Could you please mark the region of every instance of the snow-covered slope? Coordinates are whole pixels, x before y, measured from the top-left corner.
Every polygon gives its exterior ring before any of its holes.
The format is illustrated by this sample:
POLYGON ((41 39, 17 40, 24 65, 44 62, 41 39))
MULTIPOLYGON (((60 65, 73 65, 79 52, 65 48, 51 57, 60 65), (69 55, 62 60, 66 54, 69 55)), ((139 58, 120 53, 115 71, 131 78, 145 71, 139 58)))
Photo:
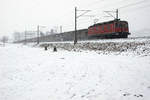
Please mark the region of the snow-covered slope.
POLYGON ((58 52, 52 52, 52 49, 46 51, 42 48, 29 47, 21 45, 12 44, 8 44, 4 47, 0 47, 0 100, 149 100, 150 98, 150 55, 142 56, 138 55, 136 56, 129 53, 131 55, 108 55, 100 53, 100 54, 93 51, 86 51, 78 52, 70 51, 58 50, 58 52))
POLYGON ((56 48, 61 49, 71 51, 94 51, 98 53, 102 53, 104 54, 109 53, 109 54, 113 53, 117 54, 121 55, 119 54, 124 54, 129 55, 131 53, 137 55, 142 55, 147 56, 145 55, 150 55, 150 37, 139 37, 137 38, 118 39, 103 39, 99 40, 83 41, 78 41, 78 42, 75 46, 74 43, 70 41, 69 43, 69 41, 65 42, 48 42, 44 43, 46 42, 40 44, 40 46, 44 48, 44 46, 48 46, 49 48, 58 47, 56 48))

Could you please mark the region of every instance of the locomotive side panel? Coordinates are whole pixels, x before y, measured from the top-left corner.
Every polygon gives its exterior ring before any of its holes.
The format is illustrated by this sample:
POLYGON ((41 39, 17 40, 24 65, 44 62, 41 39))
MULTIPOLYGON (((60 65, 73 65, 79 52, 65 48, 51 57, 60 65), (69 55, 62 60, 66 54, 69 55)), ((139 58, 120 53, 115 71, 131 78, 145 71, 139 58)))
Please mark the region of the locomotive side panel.
POLYGON ((103 24, 96 26, 90 27, 88 30, 88 35, 98 35, 99 34, 100 35, 105 34, 109 34, 115 32, 114 28, 114 24, 112 23, 108 23, 110 24, 103 24))

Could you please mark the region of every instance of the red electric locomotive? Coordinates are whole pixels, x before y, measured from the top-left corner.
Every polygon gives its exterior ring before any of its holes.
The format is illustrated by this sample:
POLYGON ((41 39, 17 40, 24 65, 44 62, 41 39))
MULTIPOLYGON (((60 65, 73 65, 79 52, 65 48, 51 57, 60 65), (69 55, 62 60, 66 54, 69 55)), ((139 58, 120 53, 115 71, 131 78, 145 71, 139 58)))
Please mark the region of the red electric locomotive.
POLYGON ((130 33, 129 34, 128 22, 126 21, 122 21, 118 19, 113 20, 108 22, 106 22, 95 24, 94 25, 89 27, 88 30, 88 35, 89 37, 100 38, 127 38, 130 33))

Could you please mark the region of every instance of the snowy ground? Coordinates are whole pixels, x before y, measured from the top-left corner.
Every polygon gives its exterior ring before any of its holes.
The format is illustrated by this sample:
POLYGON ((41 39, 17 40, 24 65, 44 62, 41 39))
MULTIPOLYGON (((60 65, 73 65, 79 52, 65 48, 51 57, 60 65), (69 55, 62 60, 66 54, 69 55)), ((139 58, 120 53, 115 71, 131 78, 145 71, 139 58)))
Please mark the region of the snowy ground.
POLYGON ((150 98, 150 55, 136 55, 132 52, 128 51, 124 54, 117 55, 114 53, 108 54, 98 53, 94 51, 83 50, 79 52, 62 50, 58 49, 58 52, 52 52, 52 49, 46 51, 42 48, 21 45, 19 44, 8 44, 4 47, 0 45, 0 100, 149 100, 150 98))
POLYGON ((146 56, 150 56, 150 37, 142 37, 140 38, 135 38, 119 39, 103 39, 99 40, 83 41, 78 41, 78 42, 74 47, 74 43, 69 41, 67 42, 53 42, 41 43, 40 46, 42 47, 47 46, 51 48, 53 48, 55 46, 59 49, 61 49, 71 51, 94 51, 98 53, 105 54, 109 54, 109 55, 113 53, 114 55, 114 53, 119 55, 121 54, 126 55, 130 55, 131 52, 132 56, 134 53, 135 57, 137 55, 146 56))

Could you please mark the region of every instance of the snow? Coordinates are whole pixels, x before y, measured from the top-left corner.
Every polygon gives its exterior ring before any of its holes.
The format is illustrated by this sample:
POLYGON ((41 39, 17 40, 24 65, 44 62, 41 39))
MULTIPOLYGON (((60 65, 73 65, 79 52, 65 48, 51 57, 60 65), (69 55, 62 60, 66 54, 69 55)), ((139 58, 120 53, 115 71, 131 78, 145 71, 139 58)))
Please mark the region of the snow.
MULTIPOLYGON (((89 42, 94 43, 92 42, 97 43, 95 42, 101 43, 114 42, 120 42, 118 43, 123 42, 142 42, 148 40, 150 40, 150 36, 148 37, 133 37, 125 38, 111 39, 103 39, 89 40, 78 40, 78 43, 91 43, 89 42)), ((50 43, 55 43, 53 44, 58 43, 73 43, 73 41, 60 41, 58 42, 41 42, 41 44, 50 43)))
MULTIPOLYGON (((50 48, 52 48, 56 46, 57 48, 70 51, 79 51, 77 52, 86 51, 94 51, 101 54, 101 53, 106 54, 115 54, 113 53, 121 55, 123 54, 128 55, 132 54, 133 56, 133 53, 136 57, 136 55, 145 56, 150 55, 150 38, 148 37, 142 37, 140 38, 136 38, 120 39, 105 39, 99 40, 95 41, 97 40, 87 41, 78 41, 78 42, 74 47, 74 45, 71 41, 70 44, 68 40, 68 42, 57 42, 53 43, 49 42, 45 43, 45 42, 40 43, 41 48, 42 47, 47 46, 50 48)), ((32 43, 31 45, 33 45, 32 43)))
POLYGON ((48 48, 48 51, 44 51, 44 48, 35 47, 18 44, 6 44, 6 47, 0 46, 0 100, 149 100, 150 96, 150 59, 150 55, 140 56, 142 55, 136 55, 132 52, 129 51, 124 54, 117 55, 112 53, 110 54, 98 53, 95 51, 91 51, 85 50, 77 52, 58 49, 58 52, 53 52, 52 48, 48 48))

